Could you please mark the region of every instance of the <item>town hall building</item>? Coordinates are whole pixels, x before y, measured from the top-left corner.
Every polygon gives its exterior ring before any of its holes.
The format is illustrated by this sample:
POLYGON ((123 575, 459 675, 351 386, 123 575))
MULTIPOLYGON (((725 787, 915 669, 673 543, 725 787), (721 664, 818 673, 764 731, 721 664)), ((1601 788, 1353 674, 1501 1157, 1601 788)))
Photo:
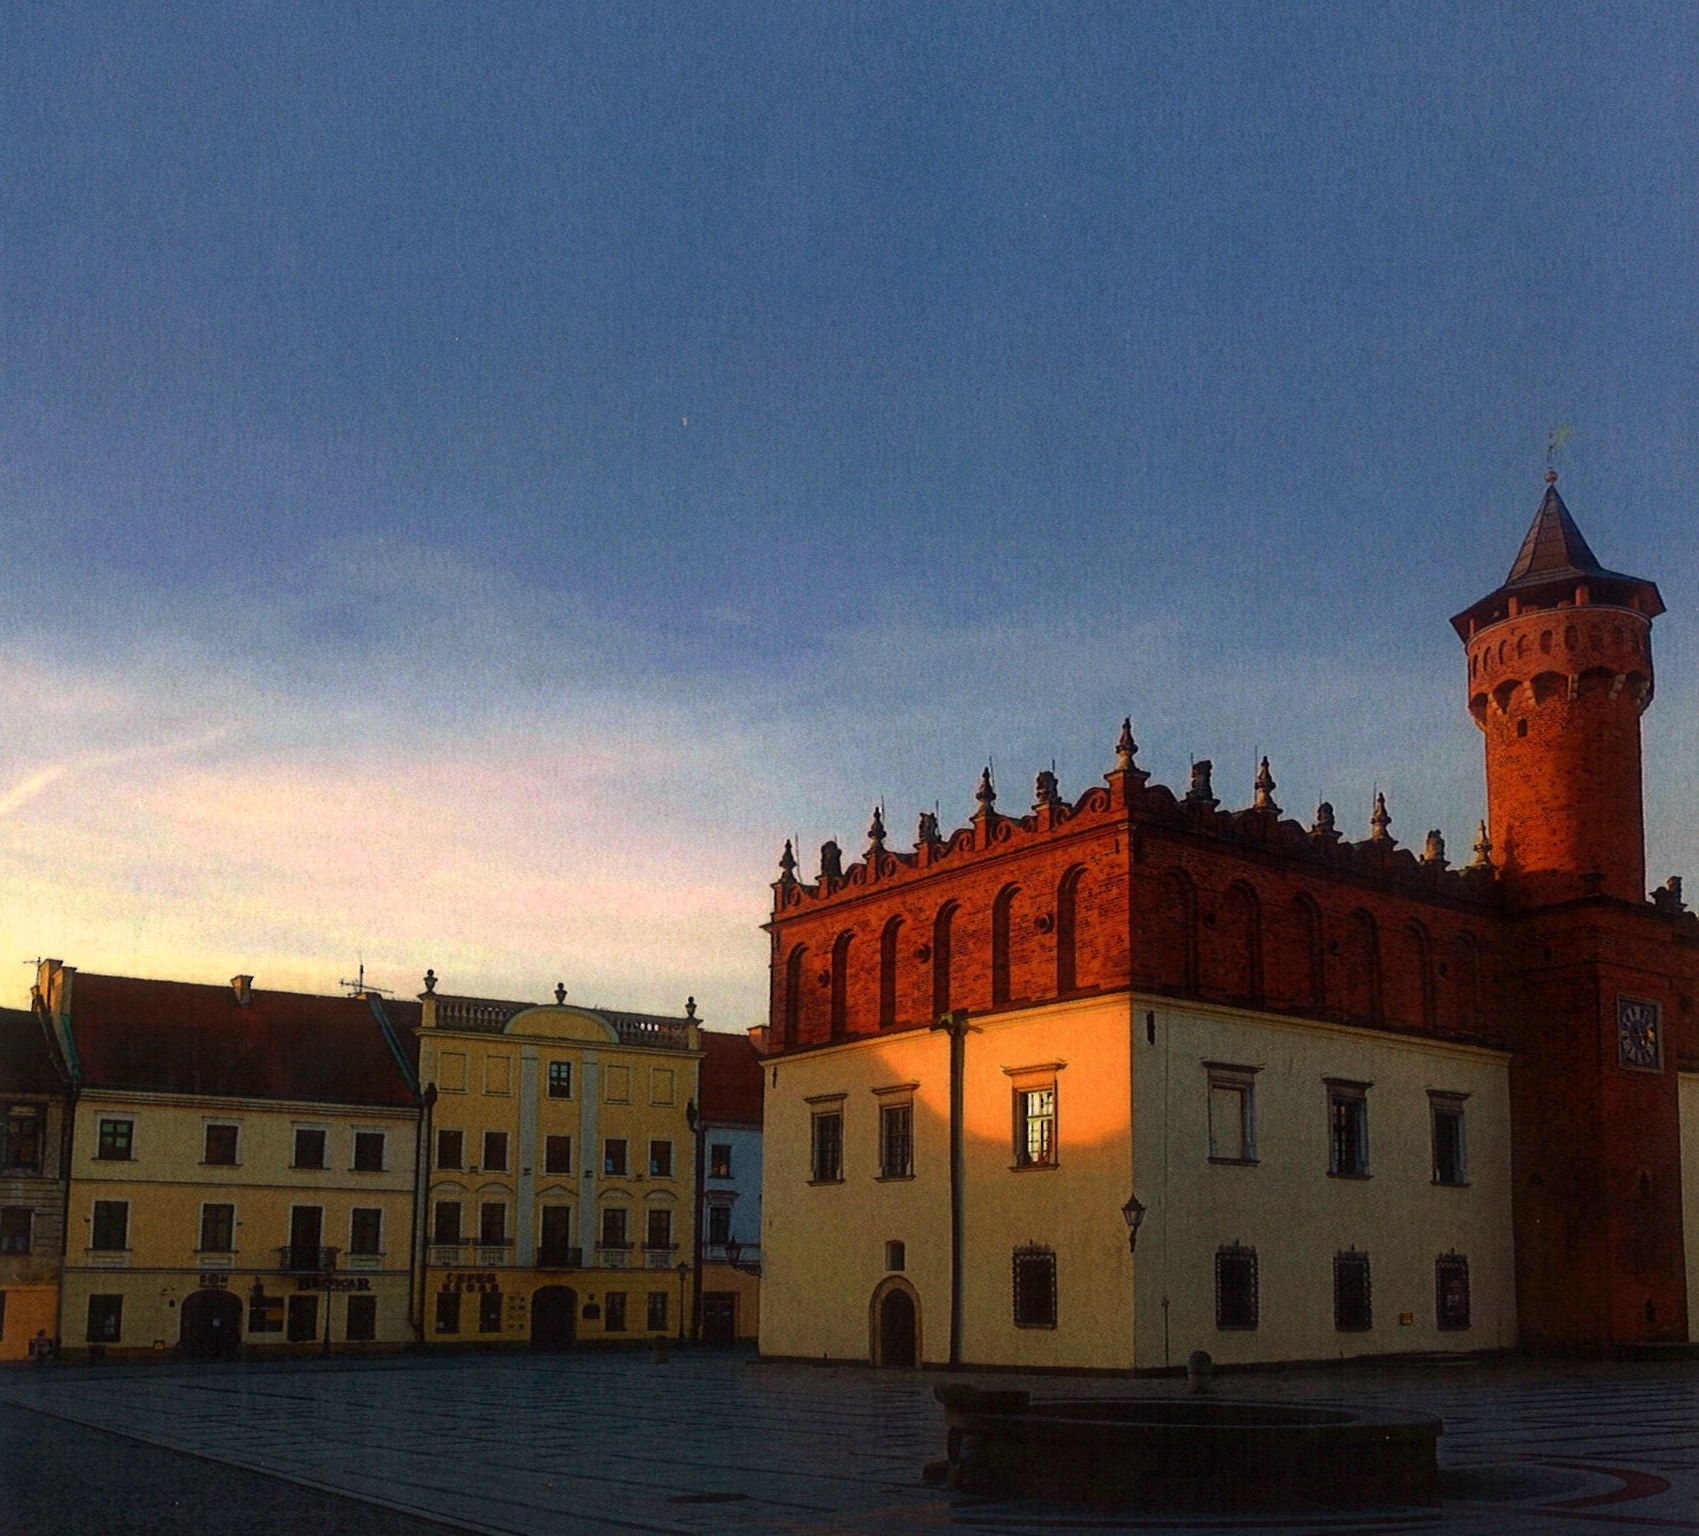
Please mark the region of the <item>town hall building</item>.
POLYGON ((1549 482, 1506 581, 1451 620, 1464 648, 1468 709, 1484 735, 1488 818, 1458 867, 1434 831, 1418 851, 1399 845, 1379 795, 1366 837, 1353 841, 1324 802, 1307 824, 1284 815, 1265 759, 1244 809, 1223 807, 1206 761, 1180 793, 1150 781, 1125 724, 1103 781, 1070 799, 1042 772, 1029 810, 1007 812, 987 771, 969 824, 949 834, 923 814, 912 851, 893 848, 877 812, 859 860, 826 843, 815 880, 801 880, 788 843, 773 894, 766 1098, 761 1349, 766 1356, 900 1364, 1136 1368, 1179 1366, 1198 1348, 1227 1363, 1524 1347, 1586 1349, 1689 1339, 1699 1307, 1699 923, 1675 881, 1646 892, 1639 719, 1652 697, 1651 623, 1664 609, 1655 583, 1602 567, 1549 482))

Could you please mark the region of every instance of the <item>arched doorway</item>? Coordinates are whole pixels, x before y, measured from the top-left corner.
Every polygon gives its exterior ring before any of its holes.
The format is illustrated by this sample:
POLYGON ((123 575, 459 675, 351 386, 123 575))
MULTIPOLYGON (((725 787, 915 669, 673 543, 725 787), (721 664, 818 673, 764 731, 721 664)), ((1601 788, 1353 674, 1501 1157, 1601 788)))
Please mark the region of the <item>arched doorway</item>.
POLYGON ((876 1366, 896 1368, 914 1368, 920 1360, 920 1324, 918 1300, 911 1286, 905 1281, 892 1277, 881 1283, 874 1296, 872 1310, 872 1360, 876 1366))
POLYGON ((227 1290, 210 1288, 196 1291, 184 1299, 180 1309, 180 1350, 183 1355, 198 1359, 233 1359, 239 1353, 243 1308, 240 1299, 227 1290))
POLYGON ((558 1350, 570 1347, 575 1339, 577 1307, 576 1293, 570 1287, 555 1285, 540 1288, 533 1293, 531 1304, 531 1347, 535 1350, 558 1350))

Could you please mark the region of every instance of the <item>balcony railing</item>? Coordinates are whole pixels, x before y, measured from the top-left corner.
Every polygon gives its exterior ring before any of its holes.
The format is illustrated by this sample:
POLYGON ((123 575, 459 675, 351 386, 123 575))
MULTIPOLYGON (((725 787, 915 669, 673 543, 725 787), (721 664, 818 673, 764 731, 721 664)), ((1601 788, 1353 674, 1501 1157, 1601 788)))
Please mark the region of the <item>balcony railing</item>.
POLYGON ((325 1273, 335 1269, 339 1248, 312 1245, 288 1244, 279 1249, 279 1268, 290 1273, 325 1273))
POLYGON ((582 1247, 556 1244, 545 1244, 540 1248, 537 1258, 538 1268, 581 1268, 584 1264, 584 1251, 582 1247))

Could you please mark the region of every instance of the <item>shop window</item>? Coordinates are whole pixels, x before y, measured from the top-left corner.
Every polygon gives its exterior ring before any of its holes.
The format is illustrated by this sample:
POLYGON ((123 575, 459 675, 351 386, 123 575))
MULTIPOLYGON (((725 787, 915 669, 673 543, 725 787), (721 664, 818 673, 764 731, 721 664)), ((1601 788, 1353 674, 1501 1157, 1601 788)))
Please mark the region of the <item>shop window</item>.
POLYGON ((880 1178, 907 1178, 913 1176, 913 1111, 912 1102, 880 1105, 880 1178))
POLYGON ((1255 1068, 1215 1063, 1205 1063, 1208 1075, 1209 1156, 1214 1162, 1247 1163, 1256 1161, 1254 1099, 1255 1068))
POLYGON ((708 1243, 714 1246, 724 1246, 731 1238, 731 1206, 722 1204, 715 1204, 708 1207, 708 1243))
POLYGON ((90 1247, 98 1251, 124 1251, 128 1245, 128 1201, 96 1200, 93 1204, 90 1247))
POLYGON ((1465 1095, 1429 1091, 1433 1163, 1433 1179, 1435 1183, 1445 1185, 1463 1185, 1468 1182, 1467 1173, 1464 1109, 1465 1095))
POLYGON ((1369 1255, 1353 1249, 1336 1254, 1334 1261, 1334 1296, 1335 1328, 1340 1331, 1369 1331, 1372 1326, 1372 1299, 1369 1255))
POLYGON ((1255 1330, 1259 1319, 1258 1273, 1257 1256, 1254 1248, 1232 1245, 1218 1249, 1215 1258, 1216 1325, 1219 1330, 1255 1330))
POLYGON ((628 1147, 627 1140, 623 1138, 609 1138, 604 1141, 604 1175, 625 1177, 628 1170, 628 1147))
POLYGON ((1034 1246, 1015 1249, 1013 1256, 1013 1321, 1017 1328, 1055 1328, 1057 1321, 1057 1276, 1056 1255, 1052 1249, 1034 1246))
POLYGON ((626 1296, 624 1292, 615 1291, 606 1293, 604 1300, 604 1331, 609 1332, 623 1332, 626 1328, 626 1296))
POLYGON ((439 1334, 453 1334, 460 1332, 460 1314, 461 1294, 457 1292, 439 1292, 435 1300, 434 1331, 439 1334))
POLYGON ((715 1143, 710 1145, 709 1154, 709 1177, 728 1179, 732 1177, 732 1144, 715 1143))
POLYGON ((673 1143, 669 1140, 650 1140, 650 1162, 649 1171, 651 1176, 671 1178, 673 1173, 673 1143))
POLYGON ((382 1210, 378 1208, 354 1208, 351 1212, 349 1250, 351 1254, 375 1256, 382 1253, 382 1210))
POLYGON ((322 1129, 296 1128, 294 1134, 294 1145, 292 1166, 299 1169, 322 1169, 326 1167, 326 1132, 322 1129))
POLYGON ((8 1207, 0 1210, 0 1254, 30 1254, 32 1246, 32 1232, 33 1214, 30 1208, 8 1207))
POLYGON ((1471 1325, 1471 1309, 1469 1275, 1467 1258, 1453 1251, 1437 1258, 1435 1267, 1436 1305, 1436 1321, 1439 1330, 1452 1331, 1467 1330, 1471 1325))
POLYGON ((440 1170, 461 1170, 464 1165, 464 1133, 460 1130, 438 1129, 436 1136, 436 1167, 440 1170))
POLYGON ((547 1092, 548 1097, 554 1099, 570 1099, 572 1095, 572 1062, 568 1060, 555 1060, 548 1063, 547 1092))
POLYGON ((441 1200, 436 1203, 434 1211, 433 1242, 442 1245, 455 1245, 461 1242, 462 1220, 462 1202, 455 1200, 441 1200))
POLYGON ((22 1172, 41 1172, 45 1117, 42 1106, 33 1104, 10 1104, 3 1107, 4 1125, 4 1144, 0 1148, 0 1166, 22 1172))
POLYGON ((287 1320, 286 1339, 291 1342, 315 1341, 318 1337, 317 1324, 318 1297, 312 1294, 295 1293, 287 1298, 287 1320))
POLYGON ((133 1121, 128 1119, 102 1119, 99 1123, 98 1139, 96 1157, 100 1160, 130 1160, 133 1156, 133 1121))
POLYGON ((662 1331, 668 1328, 669 1293, 665 1291, 650 1291, 647 1296, 647 1305, 646 1328, 651 1331, 662 1331))
POLYGON ((1367 1177, 1369 1173, 1369 1149, 1366 1093, 1370 1085, 1327 1078, 1329 1115, 1329 1174, 1340 1177, 1367 1177))
POLYGON ((376 1318, 377 1298, 369 1294, 352 1294, 347 1298, 346 1337, 350 1342, 370 1342, 376 1339, 376 1318))
POLYGON ((205 1128, 203 1161, 210 1165, 233 1165, 237 1164, 238 1126, 231 1124, 207 1124, 205 1128))
POLYGON ((670 1209, 658 1208, 649 1210, 647 1214, 645 1247, 651 1250, 669 1250, 673 1248, 672 1233, 672 1213, 670 1209))
POLYGON ((229 1203, 210 1203, 202 1205, 199 1244, 199 1251, 207 1253, 229 1253, 234 1251, 234 1205, 229 1203))
POLYGON ((567 1135, 550 1135, 545 1138, 545 1153, 544 1172, 549 1173, 568 1174, 572 1172, 572 1138, 567 1135))
POLYGON ((508 1134, 502 1131, 486 1131, 483 1137, 483 1158, 482 1167, 485 1172, 506 1172, 508 1168, 508 1134))
POLYGON ((838 1110, 816 1113, 812 1116, 811 1135, 811 1179, 817 1183, 842 1181, 842 1113, 838 1110))
POLYGON ((354 1150, 353 1167, 355 1171, 379 1172, 385 1169, 385 1133, 373 1131, 357 1131, 354 1135, 354 1150))
POLYGON ((484 1334, 499 1333, 502 1329, 502 1294, 498 1291, 486 1291, 479 1294, 479 1332, 484 1334))
POLYGON ((119 1342, 121 1338, 123 1299, 121 1295, 98 1294, 89 1296, 87 1310, 86 1340, 90 1343, 106 1344, 119 1342))
POLYGON ((501 1202, 485 1202, 480 1205, 479 1220, 479 1244, 497 1246, 506 1244, 506 1204, 501 1202))

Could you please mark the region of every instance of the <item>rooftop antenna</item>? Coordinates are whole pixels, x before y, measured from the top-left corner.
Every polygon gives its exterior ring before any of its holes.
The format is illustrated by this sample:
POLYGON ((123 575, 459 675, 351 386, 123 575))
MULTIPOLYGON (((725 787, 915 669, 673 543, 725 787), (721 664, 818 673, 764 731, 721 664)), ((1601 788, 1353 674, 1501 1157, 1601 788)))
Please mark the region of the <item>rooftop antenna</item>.
POLYGON ((341 979, 338 986, 350 989, 351 995, 360 996, 370 993, 381 995, 392 995, 394 990, 369 985, 365 982, 363 957, 359 964, 357 980, 341 979))

